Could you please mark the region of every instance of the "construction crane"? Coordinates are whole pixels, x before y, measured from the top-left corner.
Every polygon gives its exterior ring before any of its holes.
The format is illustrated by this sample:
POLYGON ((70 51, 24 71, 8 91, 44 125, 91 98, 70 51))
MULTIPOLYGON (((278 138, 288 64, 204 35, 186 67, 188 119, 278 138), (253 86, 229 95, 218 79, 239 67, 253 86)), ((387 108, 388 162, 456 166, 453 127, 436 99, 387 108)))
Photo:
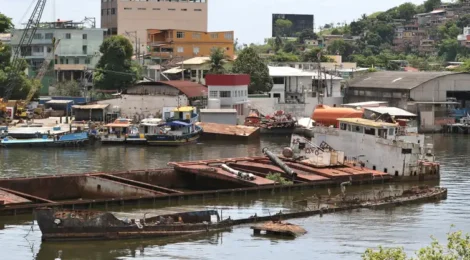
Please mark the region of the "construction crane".
POLYGON ((18 82, 17 76, 21 69, 22 62, 22 58, 24 55, 21 50, 31 46, 32 41, 35 34, 39 25, 40 20, 42 16, 47 0, 38 0, 28 21, 24 29, 17 46, 13 51, 10 68, 8 75, 7 85, 4 88, 4 95, 0 102, 0 112, 3 116, 0 115, 0 119, 5 116, 6 108, 6 104, 10 97, 15 86, 18 82))
MULTIPOLYGON (((31 115, 33 114, 29 114, 27 108, 32 99, 36 93, 39 89, 41 85, 33 85, 33 86, 29 92, 27 97, 24 101, 20 101, 18 105, 17 106, 17 110, 16 115, 21 118, 27 118, 31 115)), ((46 57, 39 70, 35 78, 35 80, 39 81, 40 82, 43 78, 47 71, 49 67, 51 62, 54 58, 55 51, 60 42, 60 39, 56 39, 55 36, 52 40, 52 45, 53 45, 51 53, 46 57)))

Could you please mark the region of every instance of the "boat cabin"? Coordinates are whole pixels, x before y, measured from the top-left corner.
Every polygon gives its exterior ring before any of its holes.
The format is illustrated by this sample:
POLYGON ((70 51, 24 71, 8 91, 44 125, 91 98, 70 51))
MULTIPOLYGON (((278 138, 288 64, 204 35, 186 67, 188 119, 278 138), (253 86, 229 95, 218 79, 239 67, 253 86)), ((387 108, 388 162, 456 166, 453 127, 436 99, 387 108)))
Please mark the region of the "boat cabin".
POLYGON ((170 122, 173 121, 179 121, 189 123, 195 123, 198 121, 198 117, 197 108, 195 107, 190 106, 187 106, 183 107, 179 107, 173 110, 173 112, 174 116, 166 120, 170 122))
POLYGON ((398 125, 396 124, 389 123, 360 118, 338 118, 339 124, 339 129, 343 131, 353 132, 361 134, 369 135, 381 138, 388 139, 392 139, 396 138, 398 125))
POLYGON ((139 126, 139 133, 144 134, 157 134, 159 131, 163 120, 159 118, 147 118, 142 120, 139 126))
POLYGON ((118 118, 112 123, 105 125, 106 129, 105 130, 107 135, 114 135, 118 138, 125 137, 123 136, 129 135, 138 134, 138 128, 131 124, 131 120, 130 119, 122 118, 118 118))

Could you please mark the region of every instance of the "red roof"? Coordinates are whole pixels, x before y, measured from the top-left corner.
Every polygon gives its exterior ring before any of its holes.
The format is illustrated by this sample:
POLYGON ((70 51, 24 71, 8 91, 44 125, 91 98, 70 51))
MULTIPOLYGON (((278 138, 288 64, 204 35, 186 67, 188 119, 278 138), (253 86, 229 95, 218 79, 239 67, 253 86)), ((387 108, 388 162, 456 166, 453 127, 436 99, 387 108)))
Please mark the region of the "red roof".
POLYGON ((250 84, 250 75, 246 74, 220 74, 222 75, 216 74, 208 74, 205 79, 208 86, 246 86, 250 84))
POLYGON ((171 81, 149 82, 142 82, 135 85, 135 86, 148 85, 155 86, 159 86, 164 85, 176 88, 177 89, 189 98, 201 97, 207 95, 207 87, 201 84, 190 81, 177 80, 173 80, 171 81))

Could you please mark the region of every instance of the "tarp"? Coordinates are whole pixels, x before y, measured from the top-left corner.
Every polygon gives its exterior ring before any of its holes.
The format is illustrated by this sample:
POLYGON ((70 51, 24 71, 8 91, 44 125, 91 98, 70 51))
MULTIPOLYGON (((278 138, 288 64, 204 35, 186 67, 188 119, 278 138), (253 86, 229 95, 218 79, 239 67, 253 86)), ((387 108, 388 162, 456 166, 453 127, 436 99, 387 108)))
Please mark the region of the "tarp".
POLYGON ((191 126, 191 124, 189 123, 184 122, 180 121, 174 121, 166 123, 166 125, 171 126, 191 126))

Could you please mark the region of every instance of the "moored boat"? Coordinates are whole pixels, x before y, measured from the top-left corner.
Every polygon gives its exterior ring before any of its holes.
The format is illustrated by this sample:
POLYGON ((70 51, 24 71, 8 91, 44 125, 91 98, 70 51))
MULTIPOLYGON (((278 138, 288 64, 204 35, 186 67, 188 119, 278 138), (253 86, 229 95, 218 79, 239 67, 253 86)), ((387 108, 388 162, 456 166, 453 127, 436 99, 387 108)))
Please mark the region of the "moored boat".
POLYGON ((178 146, 197 142, 204 129, 196 124, 198 120, 198 115, 196 107, 187 106, 185 107, 180 107, 173 110, 174 115, 166 120, 166 122, 160 125, 156 133, 152 134, 146 134, 145 137, 149 145, 164 146, 178 146))
POLYGON ((1 146, 6 148, 15 147, 70 147, 83 146, 93 142, 96 140, 95 136, 89 135, 88 132, 81 132, 77 133, 74 133, 58 135, 43 135, 42 137, 26 139, 16 139, 9 136, 3 138, 0 143, 1 146))
POLYGON ((113 213, 94 211, 61 210, 46 207, 35 209, 35 217, 42 233, 42 241, 49 241, 102 240, 132 239, 150 237, 164 237, 188 235, 204 233, 212 231, 220 231, 231 227, 231 220, 222 221, 217 211, 211 210, 188 212, 157 216, 148 218, 144 215, 142 219, 118 219, 113 213))
POLYGON ((245 119, 244 125, 247 126, 260 127, 260 134, 276 134, 289 135, 293 133, 295 129, 297 124, 297 120, 290 114, 286 113, 282 110, 278 111, 272 116, 268 115, 268 116, 263 115, 256 109, 251 109, 250 113, 245 119))
POLYGON ((101 133, 101 137, 102 143, 107 144, 145 144, 146 140, 144 134, 139 133, 139 129, 137 125, 132 124, 130 119, 124 118, 118 118, 112 123, 107 124, 103 127, 105 127, 104 132, 101 133))

